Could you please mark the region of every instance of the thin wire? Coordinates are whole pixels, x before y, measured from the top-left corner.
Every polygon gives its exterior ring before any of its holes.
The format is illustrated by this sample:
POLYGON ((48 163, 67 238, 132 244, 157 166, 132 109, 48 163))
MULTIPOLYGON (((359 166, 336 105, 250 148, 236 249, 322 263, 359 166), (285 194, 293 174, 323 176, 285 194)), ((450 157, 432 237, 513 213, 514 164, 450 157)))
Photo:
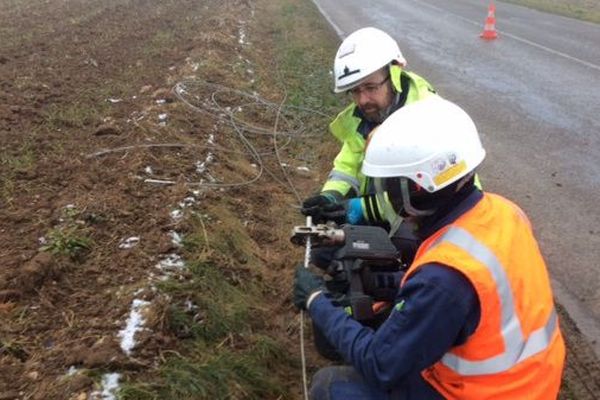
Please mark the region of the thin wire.
MULTIPOLYGON (((305 344, 304 337, 304 312, 305 311, 301 310, 300 315, 300 340, 301 362, 302 372, 303 386, 304 396, 305 400, 308 400, 308 388, 306 368, 305 344)), ((311 252, 312 245, 310 236, 308 236, 306 240, 305 249, 304 268, 308 269, 309 267, 311 252)), ((312 217, 307 215, 306 220, 306 226, 312 226, 312 217)))
MULTIPOLYGON (((215 148, 221 151, 237 154, 249 154, 257 165, 257 173, 249 180, 231 183, 199 182, 183 182, 187 185, 214 188, 230 188, 244 186, 254 183, 266 172, 281 185, 292 191, 300 203, 300 198, 283 165, 279 151, 289 145, 294 136, 310 137, 314 135, 309 135, 301 119, 289 111, 298 110, 316 115, 328 116, 320 111, 304 107, 280 104, 276 107, 273 103, 267 101, 256 95, 200 80, 183 80, 174 85, 173 91, 177 98, 196 112, 207 114, 218 121, 224 122, 232 127, 247 151, 242 152, 213 145, 213 146, 184 143, 176 143, 140 144, 101 150, 87 155, 86 158, 92 158, 107 155, 113 153, 139 149, 158 148, 179 148, 184 147, 215 148), (293 121, 294 123, 287 122, 292 129, 287 131, 269 130, 249 123, 237 117, 230 107, 224 106, 219 100, 219 95, 228 92, 251 100, 269 110, 276 109, 276 124, 278 128, 282 114, 285 114, 285 121, 293 121), (275 139, 279 136, 286 136, 284 144, 275 143, 274 148, 275 156, 285 177, 287 184, 266 168, 262 157, 273 154, 273 152, 259 151, 247 138, 246 134, 268 134, 273 134, 275 139), (209 101, 202 101, 199 97, 191 94, 188 88, 209 88, 209 101), (192 104, 191 98, 201 102, 202 107, 192 104)), ((177 179, 160 179, 160 184, 175 184, 177 179)), ((144 180, 148 183, 158 183, 153 180, 144 180)), ((253 103, 247 102, 242 104, 246 107, 253 103)), ((240 105, 235 109, 241 109, 240 105)), ((137 124, 139 128, 144 128, 137 124)))
MULTIPOLYGON (((309 400, 308 395, 308 384, 306 360, 304 325, 305 325, 305 315, 304 310, 300 310, 300 317, 299 338, 300 344, 301 368, 304 400, 309 400)), ((298 203, 300 206, 301 198, 293 183, 289 177, 286 170, 282 167, 282 172, 298 203)), ((304 268, 308 269, 309 267, 311 252, 311 239, 308 235, 305 246, 304 268)), ((275 153, 278 163, 282 165, 278 146, 277 145, 277 129, 274 129, 273 134, 273 138, 275 153)), ((312 226, 312 216, 306 216, 306 226, 312 226)), ((287 89, 283 88, 285 94, 284 99, 287 98, 287 89)), ((283 105, 283 102, 279 105, 283 105)))
MULTIPOLYGON (((277 142, 277 128, 280 112, 288 93, 286 92, 277 112, 273 132, 273 139, 275 154, 276 157, 289 188, 291 189, 299 204, 301 201, 300 196, 282 163, 277 142)), ((303 389, 304 396, 305 400, 308 400, 308 382, 306 369, 306 360, 304 334, 304 311, 300 310, 300 326, 299 330, 300 342, 301 364, 303 389)), ((306 242, 304 264, 304 269, 309 267, 311 247, 311 240, 309 235, 306 242)), ((306 216, 306 222, 307 226, 312 225, 312 217, 306 216)))
MULTIPOLYGON (((248 185, 257 181, 265 171, 280 184, 291 190, 298 203, 301 204, 301 198, 286 170, 282 161, 280 151, 289 144, 294 136, 310 137, 315 135, 306 134, 305 124, 292 113, 287 113, 285 120, 290 125, 294 127, 289 121, 297 122, 295 128, 288 131, 279 131, 279 123, 284 110, 298 110, 321 116, 330 117, 325 113, 309 108, 297 106, 283 106, 288 95, 284 88, 284 98, 277 106, 257 96, 216 84, 198 80, 184 80, 176 84, 172 90, 177 98, 194 111, 206 114, 231 126, 248 152, 257 163, 258 171, 251 179, 242 182, 230 183, 185 182, 189 185, 216 188, 228 188, 248 185), (218 98, 219 94, 228 92, 251 99, 268 110, 276 109, 275 121, 272 129, 263 128, 249 123, 237 117, 231 109, 220 103, 218 98), (246 134, 255 134, 259 135, 272 134, 275 158, 281 169, 285 182, 280 179, 271 171, 265 167, 262 157, 273 153, 265 153, 259 152, 246 136, 246 134), (206 101, 200 104, 204 107, 196 106, 186 95, 201 101, 198 96, 192 96, 187 89, 202 86, 213 90, 210 94, 210 104, 206 101), (280 146, 278 142, 278 136, 286 136, 286 142, 280 146)), ((175 143, 164 143, 160 144, 141 144, 101 150, 88 155, 87 159, 112 153, 132 150, 142 148, 153 148, 157 147, 168 148, 193 147, 204 148, 210 147, 195 144, 175 143)), ((304 398, 308 400, 308 383, 306 369, 306 360, 304 336, 304 318, 305 312, 300 311, 300 345, 304 398)), ((304 267, 308 268, 310 260, 311 248, 311 241, 309 236, 306 243, 304 267)), ((147 180, 148 183, 175 184, 174 180, 147 180)), ((211 146, 224 151, 235 153, 244 153, 218 146, 211 146)), ((312 225, 312 219, 307 217, 307 226, 312 225)), ((244 103, 243 107, 248 107, 249 103, 244 103)), ((241 110, 241 105, 236 108, 241 110)))
POLYGON ((192 146, 187 144, 173 143, 166 143, 162 144, 147 144, 133 145, 120 147, 109 149, 105 149, 86 155, 86 158, 92 158, 104 155, 111 153, 132 150, 140 148, 166 147, 185 147, 192 146))

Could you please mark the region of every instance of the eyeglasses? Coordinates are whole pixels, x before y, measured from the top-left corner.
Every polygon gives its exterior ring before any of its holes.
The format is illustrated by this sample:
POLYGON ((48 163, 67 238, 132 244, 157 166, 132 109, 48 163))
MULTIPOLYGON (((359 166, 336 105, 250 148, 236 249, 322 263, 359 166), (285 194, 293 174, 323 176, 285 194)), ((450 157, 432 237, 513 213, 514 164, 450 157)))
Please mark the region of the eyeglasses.
POLYGON ((380 82, 372 82, 364 84, 348 90, 348 93, 355 97, 359 97, 360 94, 364 92, 368 95, 372 95, 379 91, 382 86, 390 79, 390 75, 386 75, 388 76, 380 82))

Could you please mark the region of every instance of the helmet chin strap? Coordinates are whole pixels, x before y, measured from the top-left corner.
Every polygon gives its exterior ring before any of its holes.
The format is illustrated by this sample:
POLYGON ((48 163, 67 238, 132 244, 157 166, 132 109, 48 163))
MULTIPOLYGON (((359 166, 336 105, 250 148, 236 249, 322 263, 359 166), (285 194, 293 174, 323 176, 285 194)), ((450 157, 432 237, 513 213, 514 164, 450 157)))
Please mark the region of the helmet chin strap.
POLYGON ((400 181, 402 201, 402 205, 405 212, 407 214, 410 216, 421 217, 429 216, 435 213, 437 208, 422 210, 417 209, 413 207, 410 200, 409 181, 405 178, 401 178, 400 181))
MULTIPOLYGON (((417 209, 411 204, 410 197, 409 182, 407 178, 401 178, 400 182, 402 201, 404 212, 410 216, 419 217, 424 217, 432 215, 440 208, 438 207, 422 210, 417 209)), ((457 182, 454 190, 452 196, 461 190, 462 187, 472 178, 475 173, 474 170, 466 175, 457 182)))

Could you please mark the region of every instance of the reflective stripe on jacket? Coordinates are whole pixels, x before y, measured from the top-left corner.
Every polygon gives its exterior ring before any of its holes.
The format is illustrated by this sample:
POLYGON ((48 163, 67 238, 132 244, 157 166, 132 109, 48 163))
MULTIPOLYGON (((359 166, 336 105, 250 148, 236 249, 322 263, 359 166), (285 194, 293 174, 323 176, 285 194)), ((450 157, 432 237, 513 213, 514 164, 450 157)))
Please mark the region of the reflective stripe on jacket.
MULTIPOLYGON (((353 102, 333 120, 329 127, 331 132, 342 144, 342 148, 334 160, 334 166, 321 191, 336 191, 345 196, 352 190, 358 195, 364 194, 366 190, 366 179, 361 172, 361 168, 365 152, 365 139, 358 129, 362 121, 356 114, 356 106, 353 102)), ((435 94, 430 84, 418 75, 411 72, 401 71, 402 76, 408 78, 409 84, 404 105, 435 94)))
POLYGON ((456 269, 469 279, 476 291, 481 307, 480 323, 475 331, 464 344, 453 348, 438 362, 423 372, 423 377, 447 399, 513 399, 517 398, 538 399, 556 399, 559 390, 565 355, 565 347, 559 327, 547 270, 526 216, 516 205, 497 195, 485 193, 483 199, 472 209, 427 239, 419 248, 415 260, 409 269, 402 284, 423 264, 438 263, 456 269))

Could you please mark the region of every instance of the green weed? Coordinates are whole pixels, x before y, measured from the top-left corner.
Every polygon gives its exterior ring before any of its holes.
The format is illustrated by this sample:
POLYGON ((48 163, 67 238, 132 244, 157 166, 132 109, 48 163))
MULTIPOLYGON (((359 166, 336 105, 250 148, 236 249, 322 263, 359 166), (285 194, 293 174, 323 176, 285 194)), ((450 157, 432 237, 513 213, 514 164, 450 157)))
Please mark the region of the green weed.
POLYGON ((24 348, 18 343, 15 341, 5 340, 0 338, 0 355, 7 354, 20 360, 25 361, 28 357, 28 355, 24 348))
POLYGON ((162 398, 201 398, 224 399, 238 398, 251 399, 262 399, 276 396, 283 392, 283 388, 274 381, 272 372, 266 366, 252 351, 242 354, 235 354, 227 350, 212 354, 206 354, 203 349, 198 349, 198 358, 202 361, 194 362, 187 358, 171 357, 162 368, 161 373, 165 383, 165 388, 161 392, 162 398))
POLYGON ((33 148, 29 142, 25 142, 14 154, 0 154, 0 166, 5 173, 7 169, 14 171, 26 171, 30 170, 33 166, 36 158, 34 152, 33 148))
POLYGON ((45 120, 50 129, 59 129, 64 127, 69 128, 81 128, 99 123, 97 122, 101 120, 101 114, 100 110, 92 108, 76 103, 65 105, 51 104, 45 112, 45 120))
POLYGON ((171 301, 167 309, 166 328, 174 335, 185 341, 188 352, 183 355, 170 356, 160 368, 160 377, 157 384, 126 385, 120 393, 120 398, 130 400, 164 398, 258 399, 278 397, 284 390, 274 374, 269 369, 270 365, 297 367, 283 345, 275 340, 255 332, 263 317, 254 305, 262 302, 255 283, 239 284, 230 281, 221 267, 210 261, 195 261, 189 267, 191 278, 187 282, 167 281, 159 285, 161 291, 169 294, 171 301))
POLYGON ((43 246, 41 250, 50 252, 53 254, 66 256, 75 261, 80 261, 87 252, 91 249, 93 242, 87 235, 87 230, 81 221, 77 220, 81 212, 74 207, 65 207, 62 212, 62 220, 60 225, 56 226, 49 231, 46 236, 47 243, 43 246))
POLYGON ((118 398, 121 400, 157 400, 162 399, 157 392, 152 389, 157 385, 144 384, 135 384, 123 383, 118 392, 118 398))
POLYGON ((208 343, 218 342, 231 332, 239 332, 248 327, 252 312, 251 303, 252 289, 236 286, 230 283, 215 264, 199 261, 188 266, 193 276, 188 282, 166 281, 159 285, 162 290, 179 300, 169 307, 167 315, 167 327, 177 336, 201 339, 208 343), (193 305, 195 309, 185 311, 183 303, 184 299, 193 305))
POLYGON ((36 159, 33 147, 29 141, 26 141, 14 154, 10 154, 7 152, 1 152, 0 157, 0 200, 8 202, 10 201, 16 188, 16 175, 20 172, 26 172, 30 171, 34 168, 36 159))
POLYGON ((51 252, 52 254, 68 256, 70 258, 74 260, 80 259, 91 248, 92 242, 90 238, 83 236, 78 227, 56 227, 49 232, 47 236, 48 243, 42 247, 42 250, 51 252))

